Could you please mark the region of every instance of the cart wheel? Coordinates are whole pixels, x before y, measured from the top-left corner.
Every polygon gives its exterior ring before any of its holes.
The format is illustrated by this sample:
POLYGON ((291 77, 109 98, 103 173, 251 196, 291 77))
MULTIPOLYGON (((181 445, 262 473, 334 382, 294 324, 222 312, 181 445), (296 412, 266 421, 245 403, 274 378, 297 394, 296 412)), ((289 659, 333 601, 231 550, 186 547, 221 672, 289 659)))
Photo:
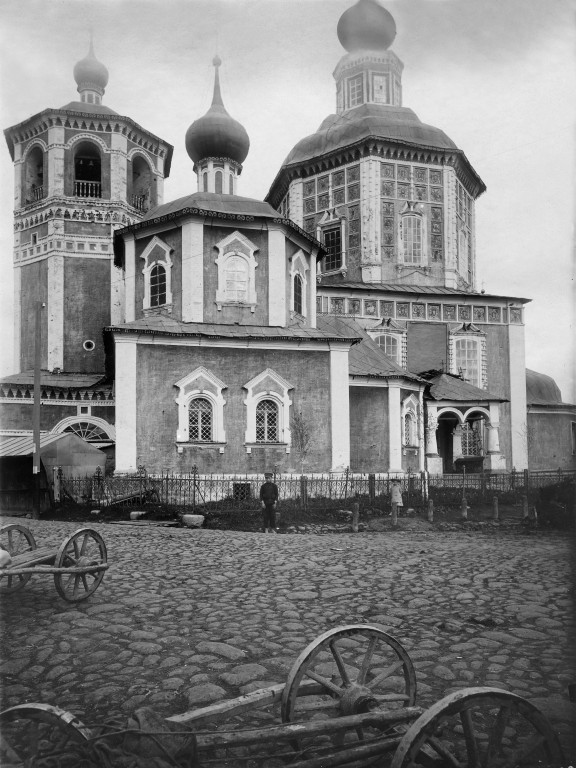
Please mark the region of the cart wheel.
MULTIPOLYGON (((0 527, 0 547, 8 552, 13 558, 18 555, 35 550, 37 547, 33 534, 27 527, 17 524, 11 524, 0 527)), ((32 574, 9 575, 9 569, 1 569, 0 574, 0 592, 12 592, 23 588, 30 579, 32 574)))
POLYGON ((462 768, 495 768, 507 766, 539 766, 543 768, 554 768, 565 765, 559 740, 543 714, 532 704, 518 695, 500 689, 483 687, 463 689, 447 696, 432 706, 411 725, 400 742, 391 764, 391 768, 408 768, 412 766, 458 766, 462 768))
MULTIPOLYGON (((376 626, 366 625, 351 625, 330 630, 321 635, 302 652, 291 669, 282 695, 281 710, 282 722, 288 722, 300 719, 365 713, 377 708, 395 709, 414 705, 416 696, 416 680, 413 665, 406 651, 397 640, 376 626)), ((357 737, 362 740, 365 736, 361 729, 356 729, 357 737)))
POLYGON ((70 745, 85 742, 92 736, 91 732, 72 714, 54 706, 43 704, 25 704, 12 707, 0 713, 0 765, 10 768, 26 768, 42 764, 64 765, 64 761, 59 760, 56 755, 63 756, 70 745), (57 760, 56 764, 50 761, 50 756, 57 760))
MULTIPOLYGON (((95 530, 84 528, 77 531, 67 538, 59 548, 55 561, 55 567, 63 567, 78 568, 98 565, 107 563, 107 550, 103 539, 95 530)), ((96 572, 67 574, 63 573, 55 574, 54 579, 56 589, 62 598, 69 602, 78 602, 87 598, 96 590, 103 578, 105 570, 96 572)))

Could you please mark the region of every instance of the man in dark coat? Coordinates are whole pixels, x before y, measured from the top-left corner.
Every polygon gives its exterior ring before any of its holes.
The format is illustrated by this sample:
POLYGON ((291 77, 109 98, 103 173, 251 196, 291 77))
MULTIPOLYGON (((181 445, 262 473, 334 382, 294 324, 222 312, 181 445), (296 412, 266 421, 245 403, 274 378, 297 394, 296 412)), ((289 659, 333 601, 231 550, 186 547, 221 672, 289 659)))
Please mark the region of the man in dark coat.
POLYGON ((275 510, 278 499, 278 487, 272 480, 273 474, 269 472, 265 472, 265 483, 260 487, 260 499, 263 512, 263 529, 265 533, 270 532, 276 532, 276 517, 275 510))

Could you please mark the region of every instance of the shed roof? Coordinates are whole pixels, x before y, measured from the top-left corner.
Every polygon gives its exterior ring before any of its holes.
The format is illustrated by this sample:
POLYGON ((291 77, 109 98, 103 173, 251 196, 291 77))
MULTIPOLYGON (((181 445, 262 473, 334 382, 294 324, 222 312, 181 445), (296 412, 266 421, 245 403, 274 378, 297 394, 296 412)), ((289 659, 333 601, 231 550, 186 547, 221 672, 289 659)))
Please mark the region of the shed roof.
MULTIPOLYGON (((48 433, 40 436, 40 454, 52 453, 54 448, 58 447, 58 453, 62 449, 78 454, 87 454, 103 456, 102 452, 82 439, 77 435, 69 433, 48 433)), ((0 457, 29 456, 33 455, 34 442, 32 433, 24 435, 0 435, 0 457)))
POLYGON ((484 293, 440 286, 406 285, 391 283, 336 282, 332 283, 323 280, 321 288, 324 294, 328 289, 347 290, 358 290, 365 291, 415 294, 422 297, 429 295, 438 296, 446 295, 456 297, 462 296, 464 300, 473 299, 487 300, 494 299, 510 299, 527 304, 532 299, 502 295, 484 293))
POLYGON ((430 386, 428 395, 434 400, 442 400, 468 402, 488 401, 497 402, 509 402, 506 398, 492 394, 486 390, 477 387, 465 381, 458 376, 440 371, 430 371, 419 374, 429 382, 430 386))

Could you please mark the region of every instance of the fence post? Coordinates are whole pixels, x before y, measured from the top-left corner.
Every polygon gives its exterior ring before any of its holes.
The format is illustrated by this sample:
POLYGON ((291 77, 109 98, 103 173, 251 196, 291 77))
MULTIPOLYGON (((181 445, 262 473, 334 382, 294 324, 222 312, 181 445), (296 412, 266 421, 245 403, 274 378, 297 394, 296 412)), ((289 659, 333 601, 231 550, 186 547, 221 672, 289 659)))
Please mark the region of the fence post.
POLYGON ((468 518, 468 508, 466 496, 462 496, 461 507, 461 519, 463 520, 467 520, 468 518))
POLYGON ((193 464, 192 471, 192 480, 193 478, 192 491, 193 496, 192 503, 192 511, 195 512, 196 506, 195 500, 196 498, 196 480, 197 466, 193 464))
POLYGON ((530 480, 529 473, 528 469, 524 469, 523 472, 523 476, 525 492, 528 493, 530 486, 530 480))
POLYGON ((425 502, 428 500, 428 473, 425 471, 421 471, 420 475, 421 479, 421 491, 422 501, 425 502))
POLYGON ((493 496, 493 520, 495 521, 499 521, 499 501, 497 496, 493 496))
POLYGON ((345 474, 345 480, 344 499, 345 504, 347 500, 348 485, 349 471, 349 467, 346 467, 345 474))
POLYGON ((369 497, 369 503, 371 508, 375 507, 376 485, 375 478, 375 474, 371 473, 368 475, 369 497))
POLYGON ((301 511, 305 511, 307 504, 307 479, 304 475, 300 475, 300 507, 301 511))
POLYGON ((427 504, 428 508, 427 513, 428 522, 432 523, 434 519, 434 503, 433 499, 429 498, 427 504))
POLYGON ((359 515, 359 504, 356 500, 353 504, 352 521, 352 533, 358 533, 359 515))

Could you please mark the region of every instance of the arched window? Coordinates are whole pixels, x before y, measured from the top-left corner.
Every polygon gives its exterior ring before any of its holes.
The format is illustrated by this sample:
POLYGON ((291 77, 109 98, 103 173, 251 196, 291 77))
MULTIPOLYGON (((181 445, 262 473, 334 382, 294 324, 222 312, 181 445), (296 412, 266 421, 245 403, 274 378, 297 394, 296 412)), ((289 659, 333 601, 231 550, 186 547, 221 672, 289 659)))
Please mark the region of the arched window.
POLYGON ((216 171, 215 176, 215 192, 218 194, 222 194, 223 188, 223 176, 222 171, 216 171))
POLYGON ((272 400, 267 399, 259 402, 256 407, 256 442, 278 442, 278 426, 279 422, 278 411, 278 405, 272 400))
POLYGON ((66 427, 62 432, 75 434, 88 442, 95 442, 110 441, 110 439, 106 432, 98 426, 92 423, 84 421, 79 421, 66 427))
POLYGON ((208 175, 205 171, 202 175, 203 183, 203 191, 206 192, 208 191, 208 175))
POLYGON ((293 292, 294 290, 294 311, 298 314, 303 315, 303 284, 301 276, 297 273, 294 277, 293 292))
POLYGON ((239 256, 232 256, 227 259, 225 266, 225 296, 227 301, 246 301, 248 288, 248 266, 245 260, 239 256))
POLYGON ((189 442, 211 442, 213 438, 213 407, 211 402, 207 398, 198 397, 191 400, 189 407, 189 442))
POLYGON ((378 345, 396 364, 401 365, 401 347, 400 340, 396 336, 388 334, 380 334, 375 340, 378 345))
POLYGON ((150 306, 153 307, 160 306, 166 304, 166 290, 167 286, 166 271, 165 267, 160 264, 154 264, 150 273, 150 306))
POLYGON ((342 233, 340 223, 338 226, 329 228, 323 230, 323 237, 326 254, 324 261, 323 271, 332 271, 342 268, 342 233))
POLYGON ((26 158, 25 169, 24 194, 24 204, 30 204, 44 197, 43 156, 43 150, 37 145, 31 149, 26 158))
POLYGON ((78 197, 87 198, 99 198, 102 196, 101 179, 101 160, 99 148, 92 142, 84 141, 79 144, 76 149, 74 159, 74 195, 78 197))
POLYGON ((416 444, 415 435, 415 423, 413 414, 409 412, 404 415, 404 445, 411 446, 416 444))
POLYGON ((234 178, 233 174, 230 174, 229 177, 229 193, 230 195, 234 194, 234 178))
POLYGON ((455 342, 455 362, 456 372, 461 373, 463 378, 471 384, 477 387, 482 387, 481 378, 480 349, 479 340, 475 338, 457 338, 455 342))
POLYGON ((422 220, 420 216, 412 215, 406 215, 402 217, 402 230, 404 250, 404 262, 411 264, 418 264, 422 263, 422 220))
POLYGON ((140 211, 144 212, 148 210, 153 203, 152 199, 153 183, 152 185, 153 174, 148 164, 142 156, 137 155, 133 158, 132 165, 132 192, 130 201, 133 207, 140 211))

